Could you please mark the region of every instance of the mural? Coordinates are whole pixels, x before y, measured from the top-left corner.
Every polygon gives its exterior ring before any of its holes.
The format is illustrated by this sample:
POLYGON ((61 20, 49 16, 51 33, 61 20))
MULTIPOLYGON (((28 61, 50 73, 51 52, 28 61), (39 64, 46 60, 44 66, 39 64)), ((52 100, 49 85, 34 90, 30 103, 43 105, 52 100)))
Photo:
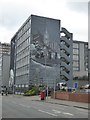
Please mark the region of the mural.
POLYGON ((31 74, 30 78, 33 84, 35 83, 40 84, 46 84, 48 79, 49 85, 51 85, 51 87, 57 78, 57 81, 61 80, 60 79, 60 21, 58 20, 48 18, 33 16, 31 16, 31 42, 30 46, 31 56, 30 73, 31 74))

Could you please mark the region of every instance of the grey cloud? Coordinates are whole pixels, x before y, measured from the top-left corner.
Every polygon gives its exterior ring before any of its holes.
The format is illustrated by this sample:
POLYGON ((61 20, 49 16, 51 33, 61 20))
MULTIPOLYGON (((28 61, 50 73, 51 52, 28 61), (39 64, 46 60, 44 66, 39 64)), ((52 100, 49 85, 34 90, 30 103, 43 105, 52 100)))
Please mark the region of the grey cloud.
POLYGON ((88 11, 88 2, 67 2, 66 5, 70 10, 78 12, 85 13, 85 15, 88 11))
POLYGON ((18 4, 9 4, 9 2, 7 6, 6 4, 4 5, 0 5, 0 26, 2 26, 8 29, 12 29, 18 26, 22 25, 22 24, 26 19, 27 18, 31 15, 29 14, 32 14, 32 10, 34 13, 35 9, 34 11, 33 8, 30 7, 32 6, 28 7, 26 5, 18 4))

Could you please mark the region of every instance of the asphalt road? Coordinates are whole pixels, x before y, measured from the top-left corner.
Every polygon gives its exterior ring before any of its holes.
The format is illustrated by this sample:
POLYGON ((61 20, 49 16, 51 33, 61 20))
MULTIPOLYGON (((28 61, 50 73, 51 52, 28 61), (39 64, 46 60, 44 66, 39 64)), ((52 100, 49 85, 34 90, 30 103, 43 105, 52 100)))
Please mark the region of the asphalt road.
MULTIPOLYGON (((76 108, 74 107, 61 105, 48 103, 40 101, 34 101, 30 100, 30 98, 29 97, 17 96, 10 95, 8 96, 3 96, 2 99, 2 118, 88 118, 88 110, 80 108, 76 108)), ((0 105, 1 107, 1 103, 0 101, 0 105)))

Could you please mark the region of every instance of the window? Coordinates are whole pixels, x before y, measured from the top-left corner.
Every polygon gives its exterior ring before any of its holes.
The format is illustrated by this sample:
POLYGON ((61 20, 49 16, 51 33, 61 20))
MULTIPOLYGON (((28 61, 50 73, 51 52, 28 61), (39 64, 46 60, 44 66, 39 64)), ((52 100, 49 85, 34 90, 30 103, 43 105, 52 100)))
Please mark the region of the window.
POLYGON ((76 61, 73 61, 73 65, 74 67, 78 67, 79 65, 80 64, 76 61))
POLYGON ((79 71, 79 68, 77 67, 73 67, 73 71, 79 71))
POLYGON ((55 52, 55 59, 57 59, 57 52, 55 52))
POLYGON ((73 54, 79 54, 79 50, 77 49, 73 49, 73 54))
POLYGON ((73 48, 79 48, 79 47, 78 43, 73 43, 73 48))
POLYGON ((48 52, 48 58, 51 59, 51 52, 48 52))
POLYGON ((79 56, 77 55, 73 55, 73 60, 77 60, 78 61, 79 60, 79 56))

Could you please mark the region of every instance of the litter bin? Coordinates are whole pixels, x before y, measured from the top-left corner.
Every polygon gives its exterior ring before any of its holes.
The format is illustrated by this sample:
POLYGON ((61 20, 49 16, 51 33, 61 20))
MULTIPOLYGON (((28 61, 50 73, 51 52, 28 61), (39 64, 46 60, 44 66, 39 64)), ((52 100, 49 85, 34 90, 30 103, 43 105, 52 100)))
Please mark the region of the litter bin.
POLYGON ((40 94, 41 100, 45 100, 46 97, 45 92, 46 91, 41 91, 40 94))
POLYGON ((68 88, 68 92, 72 92, 72 88, 68 88))

